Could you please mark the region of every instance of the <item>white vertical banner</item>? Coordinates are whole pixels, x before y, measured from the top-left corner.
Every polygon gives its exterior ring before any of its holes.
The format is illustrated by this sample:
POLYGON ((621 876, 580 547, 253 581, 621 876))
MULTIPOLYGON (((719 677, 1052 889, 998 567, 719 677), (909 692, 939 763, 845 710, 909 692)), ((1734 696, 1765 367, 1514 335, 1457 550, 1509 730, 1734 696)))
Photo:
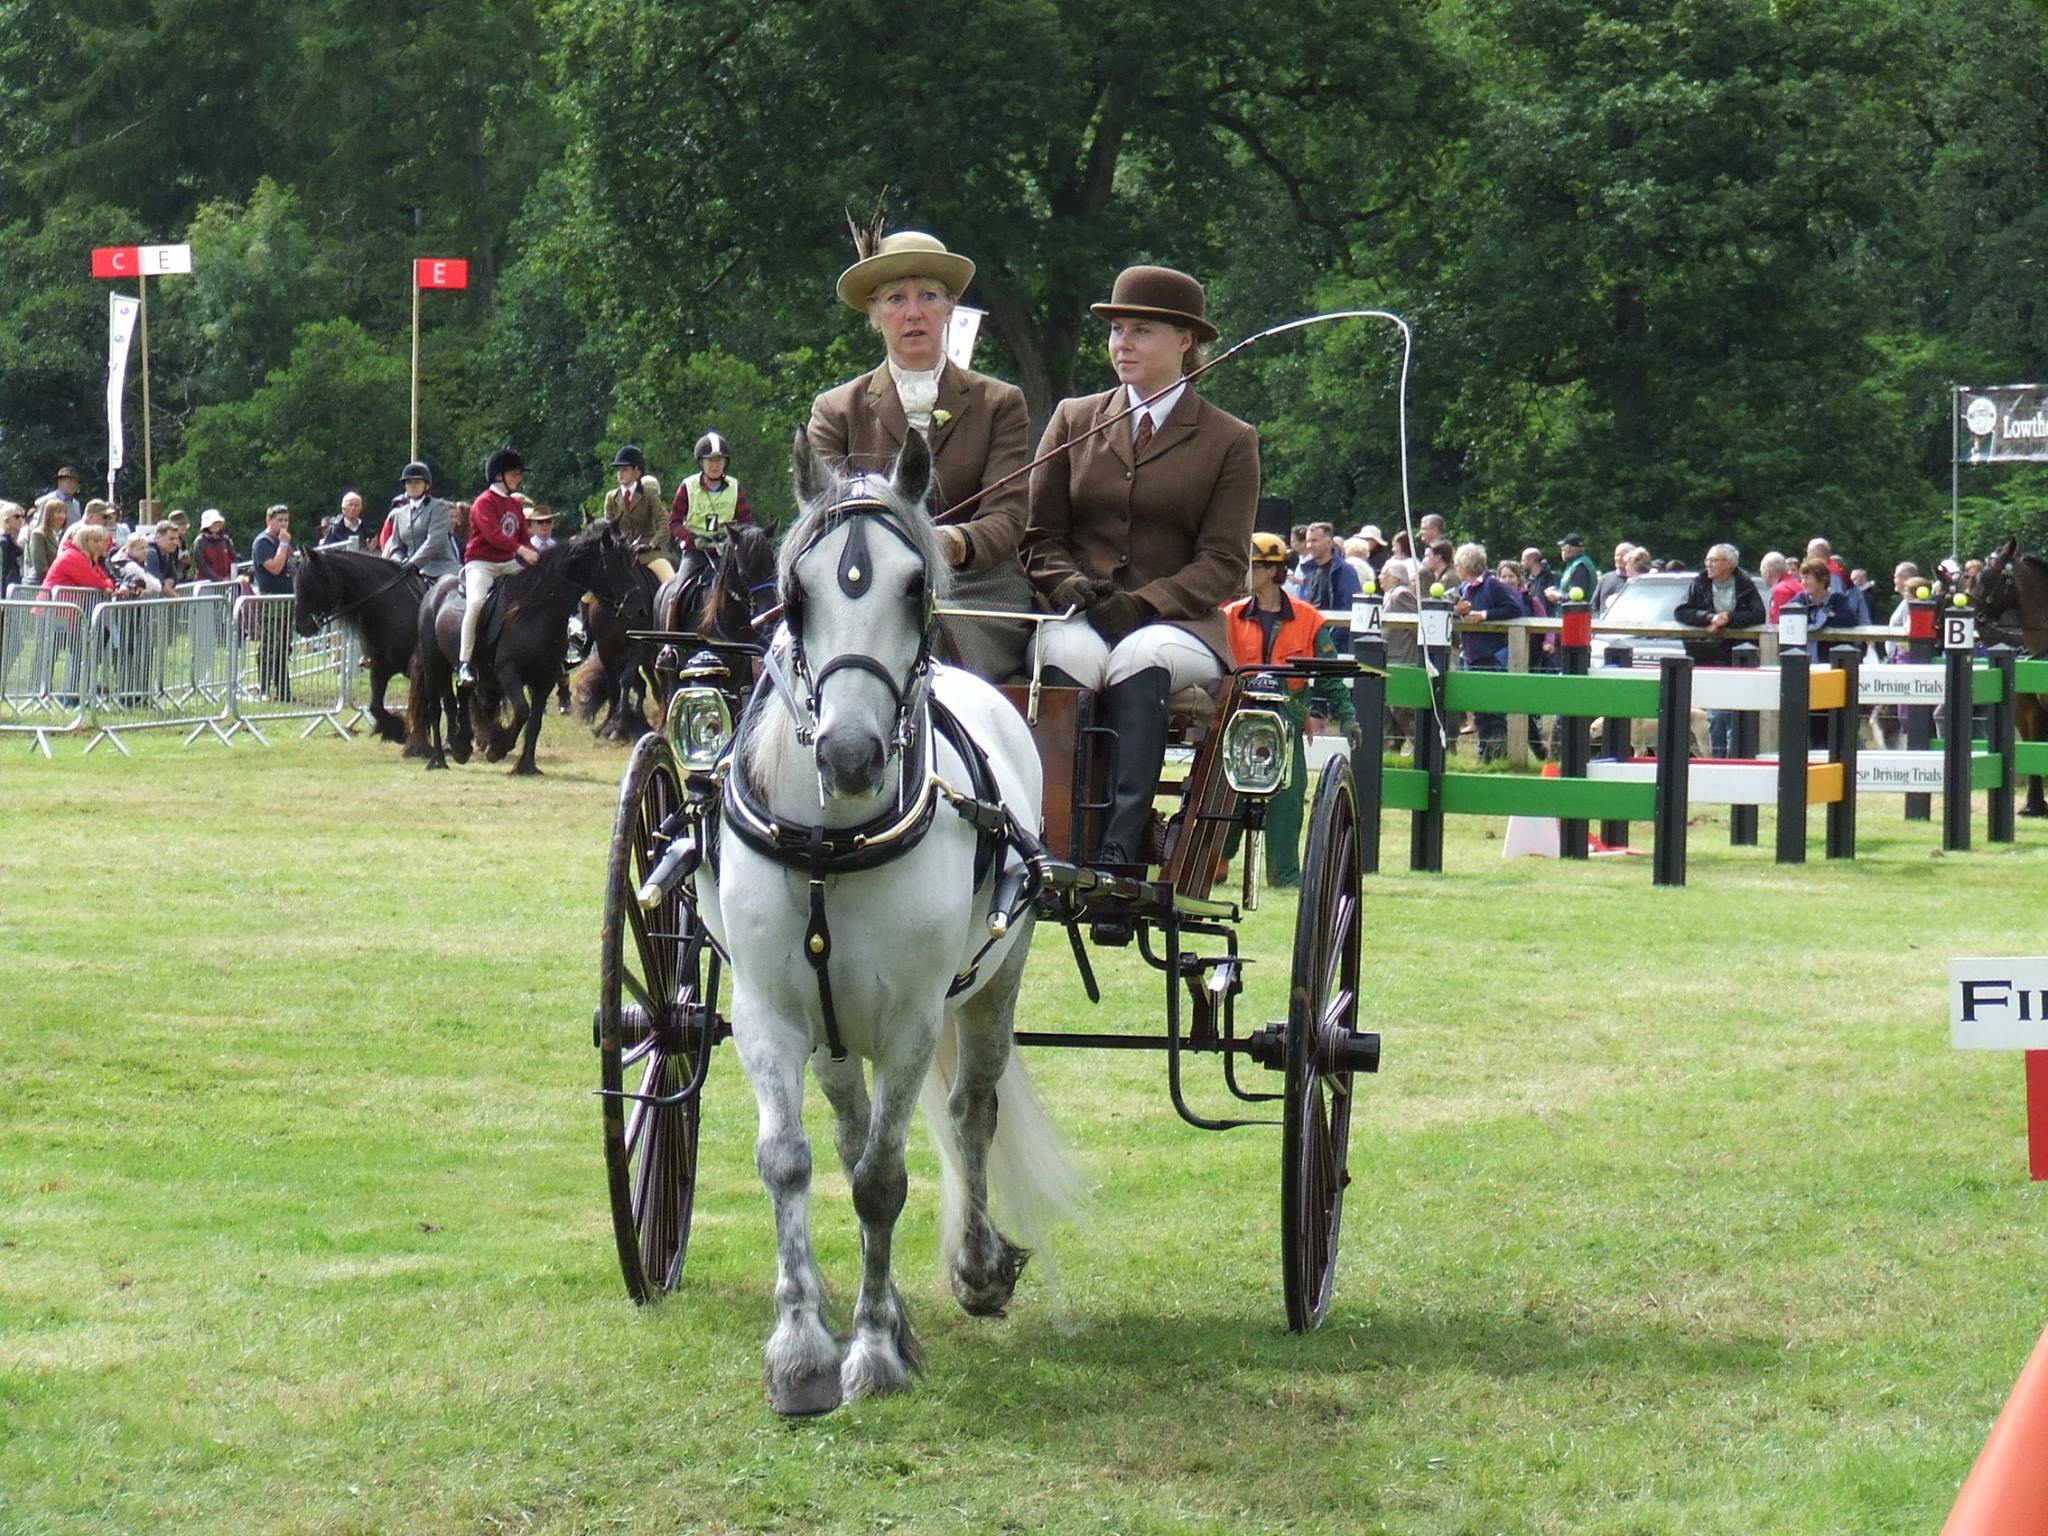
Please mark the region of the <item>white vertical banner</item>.
POLYGON ((123 466, 123 419, 122 410, 128 356, 140 306, 139 299, 110 294, 110 322, 107 397, 109 479, 123 466))
POLYGON ((952 313, 945 342, 946 357, 958 368, 969 369, 980 325, 987 312, 957 304, 952 313))

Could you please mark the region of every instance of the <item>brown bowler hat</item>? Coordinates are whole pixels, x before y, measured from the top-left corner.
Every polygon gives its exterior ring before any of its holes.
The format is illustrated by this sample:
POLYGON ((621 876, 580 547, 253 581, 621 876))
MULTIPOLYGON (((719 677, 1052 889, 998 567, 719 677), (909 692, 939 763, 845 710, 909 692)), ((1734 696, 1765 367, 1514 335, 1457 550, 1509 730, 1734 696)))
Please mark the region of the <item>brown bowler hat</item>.
POLYGON ((1220 332, 1205 319, 1205 291, 1198 281, 1185 273, 1158 266, 1140 265, 1126 268, 1117 276, 1110 301, 1091 305, 1091 312, 1101 318, 1133 316, 1161 319, 1190 330, 1200 342, 1214 341, 1220 332))

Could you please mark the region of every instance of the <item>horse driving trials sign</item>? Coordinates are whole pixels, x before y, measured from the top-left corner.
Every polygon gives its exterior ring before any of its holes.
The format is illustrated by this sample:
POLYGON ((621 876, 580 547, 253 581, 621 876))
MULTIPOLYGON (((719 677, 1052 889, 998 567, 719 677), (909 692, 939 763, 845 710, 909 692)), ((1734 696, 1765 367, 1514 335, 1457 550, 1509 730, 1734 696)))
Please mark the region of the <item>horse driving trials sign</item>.
POLYGON ((2030 1172, 2034 1181, 2048 1181, 2048 958, 1959 957, 1949 960, 1952 1045, 1959 1049, 2018 1050, 2024 1051, 2030 1172))

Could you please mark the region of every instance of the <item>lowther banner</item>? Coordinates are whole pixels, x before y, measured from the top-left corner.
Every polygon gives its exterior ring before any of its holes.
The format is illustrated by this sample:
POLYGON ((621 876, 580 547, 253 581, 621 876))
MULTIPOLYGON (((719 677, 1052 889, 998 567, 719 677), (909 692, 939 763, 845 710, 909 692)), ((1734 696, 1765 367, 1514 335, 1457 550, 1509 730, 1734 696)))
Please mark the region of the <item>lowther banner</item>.
POLYGON ((1955 406, 1959 417, 1958 458, 1962 463, 2048 462, 2048 388, 2036 385, 2012 385, 1976 388, 1958 387, 1955 406))

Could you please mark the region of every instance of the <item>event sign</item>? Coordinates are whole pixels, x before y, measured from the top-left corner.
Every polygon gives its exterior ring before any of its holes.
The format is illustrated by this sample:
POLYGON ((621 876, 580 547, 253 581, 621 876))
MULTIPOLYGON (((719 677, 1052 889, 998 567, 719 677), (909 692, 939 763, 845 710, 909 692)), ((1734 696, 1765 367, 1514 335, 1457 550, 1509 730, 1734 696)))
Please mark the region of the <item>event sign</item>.
POLYGON ((468 263, 466 259, 423 258, 415 260, 415 279, 417 287, 425 289, 466 289, 468 285, 468 263))
POLYGON ((190 244, 96 248, 91 252, 92 274, 95 278, 122 278, 189 274, 193 270, 190 244))
POLYGON ((1952 1046, 1959 1049, 2006 1050, 2048 1049, 2048 958, 1958 957, 1949 960, 1952 1046))
POLYGON ((1960 419, 1959 458, 1962 463, 2048 462, 2048 388, 2032 384, 1958 389, 1956 397, 1960 419))
POLYGON ((1946 699, 1946 668, 1940 665, 1922 664, 1889 664, 1860 668, 1858 675, 1858 699, 1861 704, 1902 704, 1941 705, 1946 699))

